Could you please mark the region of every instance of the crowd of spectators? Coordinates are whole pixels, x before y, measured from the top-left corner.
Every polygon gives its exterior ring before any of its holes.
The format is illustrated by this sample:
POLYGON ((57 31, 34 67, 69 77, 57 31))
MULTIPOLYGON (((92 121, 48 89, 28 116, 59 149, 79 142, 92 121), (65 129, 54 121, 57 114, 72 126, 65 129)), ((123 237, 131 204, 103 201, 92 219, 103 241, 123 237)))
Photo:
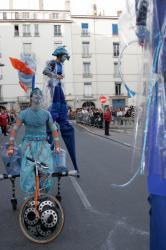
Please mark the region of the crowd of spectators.
MULTIPOLYGON (((88 124, 88 125, 97 127, 102 128, 103 128, 103 114, 104 110, 100 109, 92 108, 81 108, 74 111, 70 110, 69 113, 69 118, 72 119, 76 119, 77 122, 88 124)), ((133 124, 134 122, 135 110, 134 106, 129 106, 131 107, 119 108, 110 108, 111 114, 112 115, 111 124, 123 125, 127 123, 133 124)))

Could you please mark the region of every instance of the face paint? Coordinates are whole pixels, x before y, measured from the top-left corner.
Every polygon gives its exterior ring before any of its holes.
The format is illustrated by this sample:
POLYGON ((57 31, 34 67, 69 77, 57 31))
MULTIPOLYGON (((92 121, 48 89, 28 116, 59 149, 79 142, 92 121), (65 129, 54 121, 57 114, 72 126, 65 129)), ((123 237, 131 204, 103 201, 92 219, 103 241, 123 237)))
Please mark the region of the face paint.
POLYGON ((32 94, 31 99, 31 103, 32 105, 30 106, 37 108, 41 107, 42 106, 43 98, 42 92, 39 90, 35 90, 32 94))
POLYGON ((62 55, 60 60, 63 64, 67 58, 67 55, 62 55))

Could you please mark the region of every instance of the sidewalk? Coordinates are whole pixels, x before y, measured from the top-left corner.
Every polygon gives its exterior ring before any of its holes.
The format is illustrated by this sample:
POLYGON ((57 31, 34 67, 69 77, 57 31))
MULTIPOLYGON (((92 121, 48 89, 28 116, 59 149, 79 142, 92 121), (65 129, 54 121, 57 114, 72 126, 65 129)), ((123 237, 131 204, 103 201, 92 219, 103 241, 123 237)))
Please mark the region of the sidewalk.
POLYGON ((132 129, 110 129, 110 136, 106 136, 104 133, 104 129, 100 129, 100 128, 93 127, 83 124, 77 123, 75 122, 76 125, 83 128, 87 131, 98 136, 117 142, 128 147, 132 147, 132 129))

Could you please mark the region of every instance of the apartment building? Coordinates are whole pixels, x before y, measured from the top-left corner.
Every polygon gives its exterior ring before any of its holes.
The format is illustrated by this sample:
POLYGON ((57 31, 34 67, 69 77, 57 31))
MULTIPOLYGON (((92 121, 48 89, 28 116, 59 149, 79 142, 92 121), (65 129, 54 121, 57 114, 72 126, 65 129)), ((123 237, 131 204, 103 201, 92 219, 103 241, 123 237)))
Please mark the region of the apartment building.
MULTIPOLYGON (((97 10, 96 5, 93 6, 92 15, 72 15, 70 9, 70 1, 65 1, 65 6, 64 10, 45 10, 43 7, 43 1, 39 0, 39 9, 36 10, 14 9, 13 2, 10 0, 9 9, 0 10, 0 63, 5 66, 0 67, 0 99, 1 103, 11 103, 11 105, 16 102, 28 102, 29 98, 19 86, 17 73, 10 64, 9 57, 14 57, 22 59, 26 56, 32 57, 36 62, 37 67, 36 72, 36 86, 41 88, 48 80, 41 75, 47 61, 53 58, 51 55, 55 48, 60 45, 66 45, 71 57, 70 61, 65 62, 64 69, 65 78, 63 82, 66 99, 69 105, 74 109, 84 106, 90 106, 101 107, 99 98, 103 95, 107 97, 107 103, 114 107, 123 107, 127 105, 135 105, 135 98, 128 98, 127 92, 120 77, 118 67, 118 61, 120 50, 120 42, 118 26, 119 15, 115 16, 106 16, 102 14, 97 14, 97 10)), ((137 91, 138 70, 136 66, 135 56, 139 54, 137 45, 133 45, 127 52, 124 57, 124 61, 123 73, 128 85, 133 91, 137 91)))

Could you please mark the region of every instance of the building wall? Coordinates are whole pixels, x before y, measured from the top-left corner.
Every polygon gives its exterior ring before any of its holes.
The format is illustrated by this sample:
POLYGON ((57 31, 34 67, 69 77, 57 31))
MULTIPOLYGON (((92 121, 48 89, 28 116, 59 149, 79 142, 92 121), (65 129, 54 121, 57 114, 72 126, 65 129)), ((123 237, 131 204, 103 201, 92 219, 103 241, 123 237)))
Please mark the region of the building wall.
MULTIPOLYGON (((32 53, 35 58, 37 63, 36 80, 36 85, 42 88, 43 84, 47 80, 43 77, 42 72, 47 60, 54 59, 51 55, 55 48, 55 43, 60 42, 66 45, 71 56, 70 61, 65 62, 64 69, 65 76, 64 81, 64 88, 67 102, 74 108, 81 107, 84 102, 89 101, 93 101, 97 107, 100 107, 99 97, 104 94, 108 99, 108 104, 112 105, 112 100, 117 98, 124 99, 127 105, 135 104, 135 98, 127 99, 127 93, 123 85, 121 87, 121 95, 116 97, 115 88, 115 82, 121 82, 120 78, 114 76, 114 63, 118 63, 118 57, 115 57, 113 53, 113 43, 119 43, 119 35, 112 35, 112 24, 118 24, 118 17, 86 16, 70 16, 70 12, 63 11, 59 12, 59 16, 57 20, 50 19, 51 12, 43 11, 39 13, 40 19, 18 20, 11 19, 5 20, 2 19, 3 15, 0 12, 0 48, 2 55, 0 59, 5 65, 2 70, 3 72, 3 78, 0 82, 2 86, 2 96, 4 101, 16 101, 17 97, 26 95, 20 87, 19 88, 17 73, 12 67, 9 61, 9 57, 13 57, 20 58, 21 53, 23 53, 23 43, 32 43, 32 53), (39 25, 39 36, 35 38, 32 31, 32 36, 23 38, 22 33, 22 24, 30 24, 33 31, 35 22, 39 25), (92 84, 92 95, 88 97, 84 95, 84 83, 88 83, 87 82, 92 84), (83 75, 83 63, 87 62, 91 64, 89 77, 83 75), (89 42, 89 56, 82 55, 82 42, 89 42), (53 30, 53 26, 58 24, 61 25, 62 36, 54 36, 53 30), (88 35, 82 35, 82 23, 88 23, 88 35), (19 25, 20 36, 15 38, 14 34, 14 25, 19 25)), ((127 53, 123 56, 122 65, 122 70, 124 78, 127 83, 128 87, 137 92, 137 83, 140 76, 139 75, 137 59, 141 53, 138 49, 137 45, 134 45, 127 49, 127 53)))

